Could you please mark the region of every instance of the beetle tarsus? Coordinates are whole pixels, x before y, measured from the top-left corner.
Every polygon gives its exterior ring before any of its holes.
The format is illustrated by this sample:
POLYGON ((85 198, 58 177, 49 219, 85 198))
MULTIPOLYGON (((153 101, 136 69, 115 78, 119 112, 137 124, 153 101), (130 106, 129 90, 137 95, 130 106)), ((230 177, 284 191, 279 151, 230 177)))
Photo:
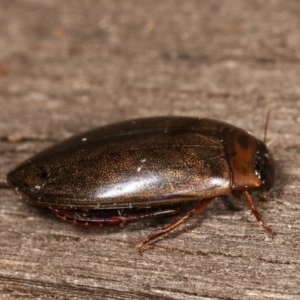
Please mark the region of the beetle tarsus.
POLYGON ((161 236, 170 232, 181 225, 186 222, 192 217, 206 209, 209 204, 213 199, 214 198, 207 198, 209 199, 204 199, 199 202, 194 208, 187 212, 184 216, 172 223, 152 234, 147 237, 139 243, 136 245, 136 249, 141 255, 144 247, 152 241, 155 240, 161 236))
POLYGON ((255 217, 260 226, 261 226, 273 239, 276 234, 276 232, 269 226, 264 222, 256 207, 256 206, 252 198, 250 193, 248 191, 244 191, 243 193, 251 209, 251 211, 255 217))

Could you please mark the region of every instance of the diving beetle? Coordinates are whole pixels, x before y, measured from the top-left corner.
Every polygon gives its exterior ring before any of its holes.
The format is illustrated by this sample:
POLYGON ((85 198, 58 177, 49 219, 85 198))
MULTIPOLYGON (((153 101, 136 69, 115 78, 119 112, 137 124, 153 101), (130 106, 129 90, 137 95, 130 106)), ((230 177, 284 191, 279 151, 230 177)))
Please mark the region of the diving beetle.
POLYGON ((20 165, 6 176, 8 183, 16 191, 20 198, 34 205, 49 208, 61 219, 75 224, 105 226, 114 225, 124 227, 127 223, 144 219, 176 215, 182 212, 187 203, 193 207, 177 220, 145 238, 135 247, 140 253, 146 244, 173 230, 193 216, 203 211, 215 197, 232 195, 236 197, 244 196, 258 222, 269 235, 274 236, 275 231, 263 221, 253 200, 251 193, 257 191, 263 195, 272 187, 274 178, 274 159, 264 143, 244 130, 224 122, 208 119, 202 119, 191 117, 152 117, 126 121, 101 127, 70 138, 37 154, 20 165))

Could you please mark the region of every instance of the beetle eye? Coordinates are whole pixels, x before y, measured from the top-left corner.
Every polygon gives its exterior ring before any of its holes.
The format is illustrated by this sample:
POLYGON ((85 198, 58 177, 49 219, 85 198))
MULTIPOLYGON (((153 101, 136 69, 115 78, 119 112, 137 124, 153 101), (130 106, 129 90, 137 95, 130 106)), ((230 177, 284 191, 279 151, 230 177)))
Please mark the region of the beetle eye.
POLYGON ((261 179, 263 187, 265 190, 269 190, 273 185, 274 177, 274 161, 272 156, 268 150, 264 143, 260 142, 258 146, 258 152, 257 150, 256 160, 255 171, 257 176, 261 179))

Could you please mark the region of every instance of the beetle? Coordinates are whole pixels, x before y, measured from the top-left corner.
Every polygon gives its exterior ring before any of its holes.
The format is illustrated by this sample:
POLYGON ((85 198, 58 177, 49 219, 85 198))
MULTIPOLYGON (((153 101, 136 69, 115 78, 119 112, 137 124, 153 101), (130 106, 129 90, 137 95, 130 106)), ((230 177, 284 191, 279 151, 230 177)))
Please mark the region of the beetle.
POLYGON ((104 126, 72 137, 39 153, 21 164, 7 175, 8 184, 16 191, 20 198, 34 205, 49 208, 61 219, 75 224, 105 226, 114 225, 124 227, 127 223, 149 218, 172 216, 181 213, 187 205, 193 206, 183 216, 152 234, 137 244, 136 249, 141 253, 145 245, 176 228, 193 216, 203 211, 216 197, 232 195, 236 197, 244 196, 258 222, 267 233, 273 237, 276 232, 264 222, 257 209, 251 193, 257 191, 263 196, 273 186, 274 176, 274 160, 265 143, 244 130, 224 122, 210 119, 190 117, 153 117, 126 121, 104 126))

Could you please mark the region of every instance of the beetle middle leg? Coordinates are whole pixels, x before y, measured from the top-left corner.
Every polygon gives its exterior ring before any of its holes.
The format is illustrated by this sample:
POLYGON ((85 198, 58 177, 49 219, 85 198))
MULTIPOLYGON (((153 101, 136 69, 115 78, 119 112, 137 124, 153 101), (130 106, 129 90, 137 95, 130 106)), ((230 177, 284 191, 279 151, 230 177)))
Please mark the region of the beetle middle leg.
POLYGON ((152 241, 158 238, 163 235, 168 233, 187 221, 192 217, 206 209, 207 207, 214 198, 207 198, 209 199, 204 199, 199 202, 194 208, 187 212, 184 216, 172 223, 154 233, 150 235, 146 238, 136 245, 136 249, 141 255, 143 247, 148 244, 152 241))
POLYGON ((257 210, 256 206, 252 198, 250 193, 248 191, 244 191, 243 193, 250 207, 253 214, 256 218, 257 221, 269 235, 273 238, 276 234, 276 232, 269 226, 263 221, 261 216, 257 210))
POLYGON ((142 209, 138 210, 130 209, 125 209, 118 214, 116 209, 112 210, 94 210, 86 211, 76 210, 56 209, 52 208, 53 213, 58 217, 65 221, 73 224, 77 224, 85 226, 96 226, 100 227, 107 226, 118 226, 124 228, 129 222, 133 222, 149 218, 157 218, 162 217, 173 216, 177 214, 181 211, 181 207, 176 207, 172 208, 168 207, 169 208, 155 209, 142 209))

